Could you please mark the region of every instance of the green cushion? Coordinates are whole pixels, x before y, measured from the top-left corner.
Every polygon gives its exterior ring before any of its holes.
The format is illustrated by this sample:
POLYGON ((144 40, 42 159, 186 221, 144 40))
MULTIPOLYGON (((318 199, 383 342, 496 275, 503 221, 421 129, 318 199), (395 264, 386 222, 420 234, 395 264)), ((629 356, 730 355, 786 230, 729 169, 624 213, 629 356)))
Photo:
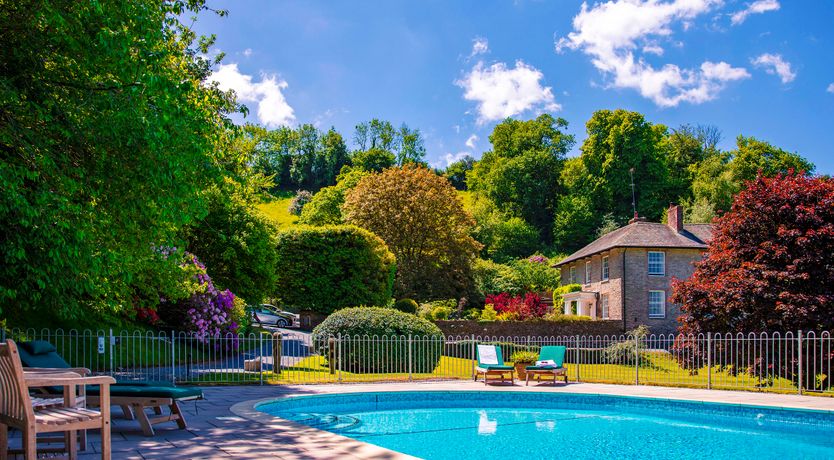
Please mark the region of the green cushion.
POLYGON ((19 347, 24 349, 29 353, 34 355, 38 355, 57 351, 56 347, 47 341, 39 340, 23 342, 18 343, 19 347))
MULTIPOLYGON (((182 399, 203 398, 203 392, 201 388, 193 387, 152 386, 139 386, 118 385, 110 387, 110 396, 141 397, 148 397, 169 398, 177 400, 182 399)), ((89 386, 87 389, 89 395, 99 395, 99 386, 89 386)))
POLYGON ((566 346, 543 346, 540 351, 539 361, 546 360, 550 360, 554 361, 556 365, 555 367, 562 367, 564 363, 564 360, 566 352, 566 346))
POLYGON ((554 371, 559 370, 563 370, 567 369, 563 367, 549 366, 526 366, 525 370, 549 370, 554 371))
POLYGON ((513 366, 505 365, 484 365, 478 364, 478 368, 482 369, 491 370, 502 370, 509 371, 514 369, 514 367, 513 366))

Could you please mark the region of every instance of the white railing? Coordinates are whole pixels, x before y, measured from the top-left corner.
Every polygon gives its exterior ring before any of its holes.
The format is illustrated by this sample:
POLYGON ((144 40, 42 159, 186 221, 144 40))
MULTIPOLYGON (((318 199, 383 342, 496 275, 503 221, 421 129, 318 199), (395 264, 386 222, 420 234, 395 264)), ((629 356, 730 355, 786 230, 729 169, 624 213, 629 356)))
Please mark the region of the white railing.
POLYGON ((89 368, 95 373, 111 375, 120 380, 146 380, 194 384, 200 383, 279 384, 332 383, 473 379, 476 343, 500 344, 505 361, 510 362, 515 351, 537 352, 542 345, 563 345, 567 347, 565 363, 570 381, 696 387, 802 393, 834 393, 832 378, 834 355, 831 333, 800 332, 749 334, 651 335, 643 338, 625 335, 613 336, 490 337, 472 336, 421 337, 415 336, 376 337, 358 336, 317 337, 299 332, 256 333, 202 338, 190 333, 162 332, 133 332, 19 329, 0 332, 0 337, 18 341, 45 340, 55 345, 59 354, 71 365, 89 368))

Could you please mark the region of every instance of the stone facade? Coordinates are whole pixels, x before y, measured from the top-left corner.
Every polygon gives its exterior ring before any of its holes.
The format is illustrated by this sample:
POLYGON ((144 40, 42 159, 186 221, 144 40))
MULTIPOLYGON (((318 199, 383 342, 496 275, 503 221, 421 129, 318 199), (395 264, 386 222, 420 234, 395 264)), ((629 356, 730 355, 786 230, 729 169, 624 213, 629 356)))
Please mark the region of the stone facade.
POLYGON ((435 323, 446 336, 515 337, 539 337, 588 335, 618 335, 624 333, 621 321, 510 321, 504 322, 498 321, 484 322, 464 320, 435 321, 435 323))

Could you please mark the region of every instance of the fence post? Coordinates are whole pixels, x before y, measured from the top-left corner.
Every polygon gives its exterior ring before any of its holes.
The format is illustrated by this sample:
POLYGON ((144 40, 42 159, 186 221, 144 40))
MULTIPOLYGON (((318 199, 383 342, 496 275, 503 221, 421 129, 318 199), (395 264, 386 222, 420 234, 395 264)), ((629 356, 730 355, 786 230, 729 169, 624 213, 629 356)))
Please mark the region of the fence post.
POLYGON ((171 367, 172 373, 171 380, 173 385, 176 385, 176 363, 175 346, 175 342, 176 336, 175 331, 171 330, 171 367))
POLYGON ((329 366, 329 372, 331 375, 335 374, 337 369, 336 362, 337 357, 336 356, 337 352, 336 348, 337 346, 335 337, 328 337, 328 356, 327 358, 329 366))
POLYGON ((803 394, 803 347, 803 339, 802 330, 799 330, 797 338, 798 346, 798 380, 797 384, 798 388, 798 394, 801 395, 803 394))
POLYGON ((411 334, 409 334, 408 339, 408 380, 410 381, 412 380, 413 362, 413 354, 412 347, 413 343, 411 334))
POLYGON ((282 352, 283 340, 282 333, 276 331, 273 335, 273 373, 279 376, 281 372, 282 358, 282 352))
POLYGON ((635 385, 639 385, 639 375, 640 355, 640 351, 639 346, 640 338, 638 334, 635 334, 635 385))
POLYGON ((109 330, 109 369, 109 373, 112 377, 114 374, 114 357, 115 339, 113 335, 113 331, 111 327, 109 330))
POLYGON ((576 354, 575 352, 576 360, 576 381, 580 383, 580 360, 581 356, 580 351, 580 337, 578 334, 576 337, 576 354))
POLYGON ((471 352, 470 356, 471 356, 470 360, 471 364, 471 374, 474 381, 477 377, 476 372, 476 365, 477 361, 476 350, 476 343, 475 338, 473 335, 471 338, 471 352))
POLYGON ((263 367, 264 363, 263 354, 263 333, 260 331, 258 331, 258 355, 257 359, 259 372, 259 385, 263 386, 263 367))
POLYGON ((336 343, 337 347, 337 358, 339 365, 337 366, 338 372, 338 383, 342 383, 342 369, 343 365, 342 360, 342 338, 340 333, 338 339, 336 343))
POLYGON ((712 335, 710 331, 707 334, 707 389, 712 389, 712 335))

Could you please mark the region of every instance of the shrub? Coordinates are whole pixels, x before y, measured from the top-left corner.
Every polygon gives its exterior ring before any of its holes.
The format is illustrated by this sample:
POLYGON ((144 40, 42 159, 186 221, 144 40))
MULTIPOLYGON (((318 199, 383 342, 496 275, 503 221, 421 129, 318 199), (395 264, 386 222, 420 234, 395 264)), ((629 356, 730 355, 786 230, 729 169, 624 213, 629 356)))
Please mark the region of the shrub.
POLYGON ((418 306, 417 302, 412 299, 407 298, 403 298, 396 301, 393 306, 396 310, 406 313, 415 314, 417 313, 418 306))
POLYGON ((538 294, 530 292, 523 295, 512 296, 507 293, 502 293, 486 297, 486 303, 493 306, 498 315, 498 319, 503 321, 516 320, 526 320, 538 318, 542 318, 547 312, 547 308, 538 294))
POLYGON ((289 206, 289 213, 298 216, 302 215, 302 211, 306 204, 312 200, 313 196, 311 192, 304 190, 299 190, 293 198, 289 206))
POLYGON ((554 305, 564 305, 564 301, 563 296, 568 293, 581 291, 582 286, 579 284, 567 284, 569 285, 564 285, 557 288, 553 291, 553 301, 554 305))
POLYGON ((447 300, 441 300, 424 303, 419 305, 418 314, 419 316, 430 321, 442 320, 446 320, 450 318, 457 307, 458 303, 455 299, 449 299, 447 300))
POLYGON ((510 361, 514 363, 534 363, 538 360, 539 354, 535 352, 529 351, 516 351, 510 356, 510 361))
POLYGON ((482 321, 497 321, 497 313, 495 310, 493 305, 487 304, 481 313, 479 320, 482 321))
POLYGON ((371 307, 356 307, 342 309, 332 314, 313 330, 313 339, 323 355, 327 357, 327 338, 340 336, 349 342, 341 347, 342 362, 336 366, 350 372, 369 373, 403 372, 408 370, 408 339, 397 340, 392 338, 407 337, 433 338, 436 340, 416 340, 411 343, 412 371, 418 373, 431 373, 438 364, 443 346, 442 333, 438 327, 430 322, 412 315, 387 308, 371 307), (376 337, 388 337, 385 347, 361 338, 365 337, 376 337))
POLYGON ((461 319, 477 321, 481 319, 481 313, 482 311, 476 308, 465 309, 461 319))
POLYGON ((516 294, 521 292, 521 283, 517 274, 510 266, 498 263, 488 260, 476 259, 472 268, 472 273, 475 289, 480 295, 482 299, 489 295, 504 292, 516 294))
POLYGON ((180 331, 193 332, 201 343, 208 343, 212 338, 225 336, 225 334, 235 334, 231 344, 232 348, 237 349, 238 344, 236 335, 245 316, 245 307, 240 301, 236 303, 236 297, 230 290, 221 290, 216 287, 205 270, 205 266, 193 254, 185 253, 185 260, 182 265, 186 272, 192 273, 192 294, 187 298, 176 301, 164 301, 160 303, 158 311, 160 318, 170 327, 180 331))
POLYGON ((278 234, 276 271, 277 275, 277 292, 282 304, 327 314, 341 308, 359 305, 386 305, 392 294, 395 259, 382 240, 368 231, 351 226, 327 226, 323 227, 302 227, 289 229, 278 234))
POLYGON ((529 291, 536 292, 549 291, 558 288, 560 283, 560 271, 552 266, 551 260, 544 256, 537 254, 524 259, 517 260, 511 263, 511 267, 514 271, 521 287, 523 293, 529 291))
POLYGON ((635 341, 641 357, 640 361, 642 366, 646 366, 650 364, 643 351, 646 347, 645 340, 649 332, 649 328, 645 325, 641 325, 627 333, 628 340, 621 342, 616 342, 611 344, 604 350, 603 355, 605 362, 610 364, 635 365, 635 341))

